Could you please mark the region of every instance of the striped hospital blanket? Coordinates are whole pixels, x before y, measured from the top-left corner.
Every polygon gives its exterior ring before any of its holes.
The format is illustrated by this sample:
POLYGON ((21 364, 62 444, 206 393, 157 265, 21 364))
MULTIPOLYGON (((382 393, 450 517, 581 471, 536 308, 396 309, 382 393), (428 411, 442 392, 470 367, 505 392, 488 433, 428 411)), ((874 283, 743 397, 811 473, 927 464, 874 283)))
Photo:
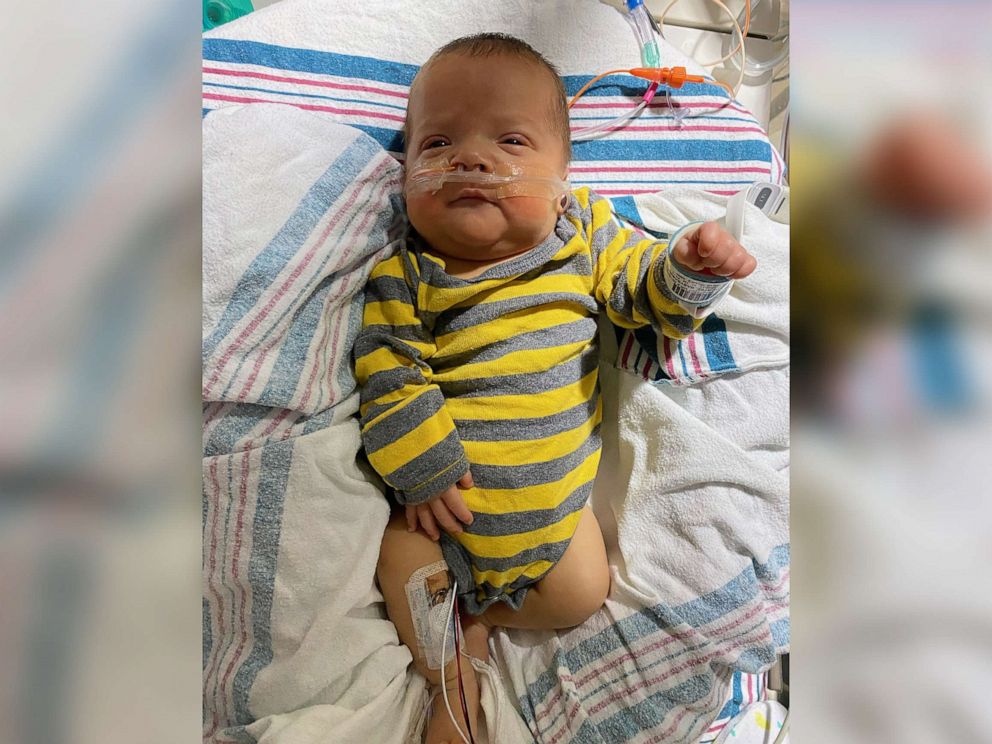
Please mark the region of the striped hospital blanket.
MULTIPOLYGON (((651 193, 670 186, 685 186, 728 195, 757 180, 782 181, 784 164, 753 115, 735 102, 728 102, 724 90, 713 84, 687 84, 678 92, 673 105, 691 113, 679 128, 667 98, 658 95, 639 119, 604 139, 575 143, 570 175, 573 187, 587 186, 604 196, 613 197, 651 193)), ((255 41, 209 38, 203 41, 203 113, 233 105, 268 102, 298 107, 363 130, 397 158, 402 157, 402 129, 409 86, 418 69, 417 65, 336 52, 286 47, 255 41)), ((635 77, 616 74, 603 79, 574 106, 572 116, 573 129, 579 129, 612 119, 636 105, 645 87, 635 77)), ((593 69, 586 75, 564 75, 567 93, 571 96, 595 74, 593 69)))
POLYGON ((383 619, 349 617, 351 610, 369 604, 380 536, 390 510, 375 485, 358 466, 357 390, 350 363, 351 348, 361 322, 362 288, 374 264, 389 254, 405 226, 398 195, 400 166, 364 133, 289 107, 261 105, 220 110, 204 121, 203 210, 203 737, 208 742, 254 742, 264 733, 300 725, 339 732, 346 740, 370 740, 370 721, 337 708, 334 690, 347 688, 349 711, 366 706, 398 733, 389 741, 399 743, 420 699, 416 686, 406 684, 408 657, 397 648, 394 628, 383 619), (310 711, 322 723, 301 723, 307 703, 318 699, 326 704, 310 711), (361 533, 369 535, 357 544, 349 536, 361 533))
POLYGON ((535 740, 543 744, 632 742, 660 744, 710 742, 743 707, 765 696, 763 671, 787 645, 788 546, 773 551, 767 563, 754 565, 714 593, 679 606, 655 605, 636 610, 609 599, 605 609, 577 629, 553 635, 496 633, 496 654, 504 661, 523 716, 535 740))

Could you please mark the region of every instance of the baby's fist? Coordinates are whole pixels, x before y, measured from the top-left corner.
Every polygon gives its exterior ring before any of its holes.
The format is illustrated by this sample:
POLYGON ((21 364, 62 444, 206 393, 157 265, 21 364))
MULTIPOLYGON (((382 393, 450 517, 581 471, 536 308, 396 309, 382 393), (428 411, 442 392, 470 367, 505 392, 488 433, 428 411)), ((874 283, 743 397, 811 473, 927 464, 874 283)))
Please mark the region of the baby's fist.
POLYGON ((696 271, 708 270, 714 274, 732 279, 741 279, 752 273, 756 267, 756 261, 738 242, 731 234, 715 222, 707 222, 680 240, 674 249, 674 259, 683 266, 696 271))

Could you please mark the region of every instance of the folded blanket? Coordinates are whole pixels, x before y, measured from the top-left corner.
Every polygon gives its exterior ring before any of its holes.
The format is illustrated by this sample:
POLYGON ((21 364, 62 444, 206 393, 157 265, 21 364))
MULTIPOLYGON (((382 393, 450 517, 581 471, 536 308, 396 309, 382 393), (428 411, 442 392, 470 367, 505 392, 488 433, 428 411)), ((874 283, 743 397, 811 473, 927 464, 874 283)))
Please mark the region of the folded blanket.
POLYGON ((351 394, 357 387, 348 360, 361 320, 362 288, 374 264, 390 253, 405 226, 399 190, 402 168, 369 137, 356 130, 300 110, 276 105, 258 105, 221 110, 204 119, 203 218, 203 400, 207 405, 205 452, 213 455, 320 427, 317 417, 351 394))
POLYGON ((409 657, 383 613, 373 580, 380 536, 388 518, 388 505, 355 460, 361 443, 354 416, 358 398, 348 359, 361 314, 361 286, 375 262, 390 251, 402 221, 397 196, 399 165, 365 134, 298 110, 279 106, 250 106, 219 111, 204 121, 203 297, 204 505, 204 739, 214 741, 287 739, 292 741, 323 740, 334 730, 346 740, 365 740, 383 724, 402 731, 420 707, 423 690, 409 684, 409 657))
MULTIPOLYGON (((696 742, 718 716, 731 690, 735 671, 757 672, 767 668, 789 645, 788 429, 787 284, 788 230, 748 209, 743 242, 757 256, 760 270, 737 285, 717 311, 727 318, 724 343, 736 354, 738 368, 688 386, 657 385, 617 370, 609 361, 622 356, 611 327, 603 327, 603 458, 591 500, 607 541, 614 585, 605 608, 584 625, 563 634, 499 630, 495 638, 498 659, 532 734, 540 742, 696 742)), ((710 219, 723 213, 719 198, 685 193, 654 197, 655 213, 672 215, 679 221, 644 220, 651 229, 666 230, 692 219, 710 219)))
MULTIPOLYGON (((659 336, 650 328, 619 332, 618 366, 652 382, 669 385, 682 385, 728 373, 785 366, 789 360, 789 272, 787 251, 789 226, 768 218, 750 203, 745 210, 745 245, 758 257, 758 267, 752 275, 736 285, 733 292, 721 302, 715 314, 708 317, 698 332, 679 342, 659 336)), ((655 235, 666 237, 690 221, 720 220, 726 212, 726 197, 693 189, 677 188, 624 200, 620 213, 625 220, 655 235)))

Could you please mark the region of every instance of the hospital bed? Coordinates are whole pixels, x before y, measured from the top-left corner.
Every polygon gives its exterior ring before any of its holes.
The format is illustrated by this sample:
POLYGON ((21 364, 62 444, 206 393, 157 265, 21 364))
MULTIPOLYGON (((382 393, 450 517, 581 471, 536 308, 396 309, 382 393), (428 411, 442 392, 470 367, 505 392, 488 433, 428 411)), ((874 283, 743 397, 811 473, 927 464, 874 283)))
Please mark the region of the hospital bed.
MULTIPOLYGON (((204 655, 204 739, 213 742, 416 742, 427 694, 386 614, 373 578, 379 541, 389 512, 379 481, 361 461, 349 351, 360 321, 362 284, 374 263, 390 253, 405 230, 399 193, 403 111, 410 80, 431 51, 452 38, 482 30, 505 31, 527 40, 559 66, 570 94, 601 71, 640 62, 630 29, 617 9, 595 2, 336 2, 285 0, 205 34, 203 45, 204 183, 204 655)), ((496 631, 491 664, 481 675, 489 741, 710 742, 742 709, 766 695, 766 672, 789 645, 787 225, 767 222, 755 211, 747 216, 761 271, 695 334, 679 343, 603 325, 604 453, 592 501, 607 541, 614 583, 607 605, 583 625, 565 632, 496 631), (722 455, 691 445, 720 438, 722 455)), ((718 218, 729 196, 755 181, 782 182, 784 165, 754 116, 715 85, 703 82, 655 99, 640 118, 606 137, 574 145, 572 186, 587 185, 612 200, 617 218, 664 239, 687 218, 718 218)), ((613 117, 637 100, 644 86, 629 76, 610 76, 592 89, 572 112, 576 128, 613 117)), ((661 64, 705 72, 664 44, 661 64)))

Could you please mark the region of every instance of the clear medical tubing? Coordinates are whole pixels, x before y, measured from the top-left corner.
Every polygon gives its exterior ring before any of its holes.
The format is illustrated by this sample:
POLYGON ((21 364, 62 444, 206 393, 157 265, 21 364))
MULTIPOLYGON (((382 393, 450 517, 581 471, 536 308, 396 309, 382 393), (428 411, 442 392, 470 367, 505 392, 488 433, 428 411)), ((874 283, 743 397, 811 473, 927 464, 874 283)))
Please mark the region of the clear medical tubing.
POLYGON ((423 158, 414 163, 407 179, 407 191, 413 193, 436 193, 447 183, 467 184, 491 193, 494 198, 499 199, 521 196, 534 196, 555 200, 569 190, 568 182, 543 169, 502 161, 495 162, 491 172, 457 170, 447 155, 433 158, 423 158))
MULTIPOLYGON (((784 36, 774 40, 781 45, 780 51, 769 60, 759 60, 752 54, 746 58, 745 66, 746 74, 753 77, 757 77, 774 70, 788 55, 789 51, 788 40, 790 35, 786 34, 784 36)), ((738 23, 746 28, 751 20, 747 16, 749 6, 746 4, 737 18, 738 23)), ((751 15, 755 13, 755 6, 759 6, 767 0, 752 0, 750 7, 751 15)), ((731 56, 731 62, 736 66, 740 67, 735 57, 731 56)))
POLYGON ((642 66, 655 68, 660 66, 660 52, 652 31, 651 20, 642 0, 627 0, 627 6, 629 13, 628 17, 634 28, 640 46, 642 66))
MULTIPOLYGON (((642 0, 627 0, 628 20, 632 25, 639 44, 642 67, 655 68, 660 67, 660 51, 652 30, 651 20, 642 0)), ((654 96, 658 87, 657 83, 652 82, 639 105, 630 111, 621 115, 610 121, 582 129, 572 133, 572 141, 585 141, 618 127, 641 113, 654 96)))

